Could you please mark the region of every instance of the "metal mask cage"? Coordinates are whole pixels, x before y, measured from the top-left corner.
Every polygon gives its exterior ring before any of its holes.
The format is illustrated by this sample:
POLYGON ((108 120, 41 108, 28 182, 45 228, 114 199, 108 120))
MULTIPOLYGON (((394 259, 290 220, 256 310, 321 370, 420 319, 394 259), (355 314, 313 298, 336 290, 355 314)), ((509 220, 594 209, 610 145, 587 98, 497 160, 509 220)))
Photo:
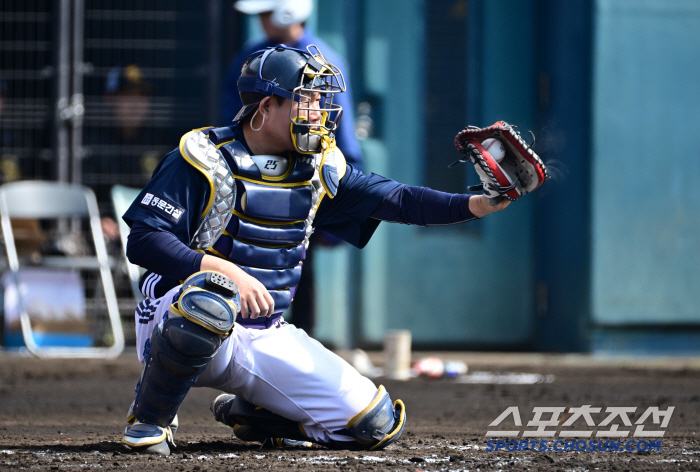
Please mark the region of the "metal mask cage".
POLYGON ((300 84, 293 91, 298 105, 295 110, 293 102, 290 106, 290 119, 293 124, 293 131, 297 136, 301 134, 313 133, 326 135, 335 132, 342 116, 342 106, 333 102, 335 93, 345 93, 346 87, 342 72, 334 65, 327 61, 315 45, 309 45, 307 50, 311 57, 304 69, 300 79, 300 84), (310 122, 310 117, 313 112, 318 112, 321 116, 320 121, 315 123, 310 122), (318 102, 314 99, 318 97, 318 102))

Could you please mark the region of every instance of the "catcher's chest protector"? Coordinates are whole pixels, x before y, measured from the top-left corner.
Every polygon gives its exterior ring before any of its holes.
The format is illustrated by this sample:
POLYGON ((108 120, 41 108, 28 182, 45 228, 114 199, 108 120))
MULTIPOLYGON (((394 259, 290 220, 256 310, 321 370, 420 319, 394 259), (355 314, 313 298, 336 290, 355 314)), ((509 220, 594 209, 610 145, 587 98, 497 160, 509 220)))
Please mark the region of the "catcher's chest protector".
POLYGON ((211 186, 211 197, 198 231, 191 245, 195 249, 229 260, 265 285, 275 302, 275 315, 287 310, 298 284, 316 210, 324 196, 334 198, 340 179, 345 173, 345 161, 340 151, 334 146, 329 146, 322 154, 306 155, 291 153, 285 158, 274 156, 250 156, 242 144, 234 140, 230 127, 194 130, 182 137, 180 148, 182 156, 206 177, 211 186))

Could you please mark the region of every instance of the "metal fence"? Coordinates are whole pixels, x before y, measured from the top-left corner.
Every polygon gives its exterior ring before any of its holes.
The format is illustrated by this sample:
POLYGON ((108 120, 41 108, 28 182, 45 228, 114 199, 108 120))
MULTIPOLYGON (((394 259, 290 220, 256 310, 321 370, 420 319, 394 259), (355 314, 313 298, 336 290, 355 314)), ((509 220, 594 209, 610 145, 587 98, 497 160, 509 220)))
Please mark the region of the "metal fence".
POLYGON ((52 91, 52 78, 55 74, 52 57, 52 2, 46 1, 2 1, 0 20, 0 178, 4 181, 28 178, 51 177, 52 158, 50 132, 50 107, 52 91))
MULTIPOLYGON (((110 188, 117 184, 138 188, 143 187, 163 155, 177 146, 180 136, 190 129, 216 123, 210 120, 217 115, 216 101, 222 59, 218 41, 211 34, 220 34, 222 3, 218 0, 199 1, 179 0, 0 0, 0 183, 24 179, 57 180, 84 184, 96 191, 101 215, 117 220, 110 197, 110 188)), ((125 320, 133 320, 134 301, 120 264, 115 274, 122 313, 125 320)), ((112 256, 122 257, 119 242, 115 240, 112 256)), ((127 326, 127 335, 134 331, 127 326)))

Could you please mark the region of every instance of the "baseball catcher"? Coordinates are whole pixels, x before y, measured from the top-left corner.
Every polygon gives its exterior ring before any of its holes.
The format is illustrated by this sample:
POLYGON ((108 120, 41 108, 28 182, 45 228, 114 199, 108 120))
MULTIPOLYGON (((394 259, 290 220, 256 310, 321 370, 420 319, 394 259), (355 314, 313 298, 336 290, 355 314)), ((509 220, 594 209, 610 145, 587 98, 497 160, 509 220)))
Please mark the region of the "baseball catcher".
MULTIPOLYGON (((295 296, 311 234, 318 227, 362 249, 382 221, 425 226, 454 224, 472 220, 506 208, 511 200, 492 201, 501 193, 490 195, 449 194, 423 187, 409 186, 375 174, 365 175, 347 163, 334 138, 343 111, 334 98, 346 89, 342 72, 315 47, 299 50, 282 45, 255 52, 245 61, 238 83, 243 105, 231 126, 200 128, 183 135, 178 148, 163 157, 152 178, 122 218, 131 226, 127 249, 129 259, 147 270, 139 283, 145 299, 136 310, 137 353, 144 366, 127 419, 123 442, 133 450, 168 455, 175 445, 178 409, 191 387, 208 387, 225 392, 213 400, 211 409, 217 420, 231 426, 237 438, 282 447, 315 443, 332 448, 378 450, 398 441, 406 424, 406 408, 382 386, 378 386, 281 316, 295 296)), ((518 173, 512 183, 498 182, 523 193, 535 189, 518 173)), ((512 200, 520 196, 502 190, 512 200)))

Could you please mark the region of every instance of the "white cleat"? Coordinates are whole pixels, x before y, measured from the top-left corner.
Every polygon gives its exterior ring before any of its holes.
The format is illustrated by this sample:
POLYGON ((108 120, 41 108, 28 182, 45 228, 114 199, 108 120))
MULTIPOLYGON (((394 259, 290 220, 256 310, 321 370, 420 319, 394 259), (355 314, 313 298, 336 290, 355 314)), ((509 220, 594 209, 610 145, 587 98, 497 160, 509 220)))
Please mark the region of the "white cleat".
POLYGON ((137 452, 142 452, 166 456, 170 456, 170 445, 175 446, 172 436, 172 432, 170 427, 163 428, 159 426, 140 422, 137 420, 126 427, 122 442, 129 447, 137 452))
POLYGON ((133 402, 127 414, 127 425, 122 442, 135 451, 167 456, 171 453, 171 448, 176 448, 173 437, 179 426, 179 422, 177 414, 175 416, 169 427, 163 428, 159 426, 140 422, 136 418, 133 413, 133 402))

